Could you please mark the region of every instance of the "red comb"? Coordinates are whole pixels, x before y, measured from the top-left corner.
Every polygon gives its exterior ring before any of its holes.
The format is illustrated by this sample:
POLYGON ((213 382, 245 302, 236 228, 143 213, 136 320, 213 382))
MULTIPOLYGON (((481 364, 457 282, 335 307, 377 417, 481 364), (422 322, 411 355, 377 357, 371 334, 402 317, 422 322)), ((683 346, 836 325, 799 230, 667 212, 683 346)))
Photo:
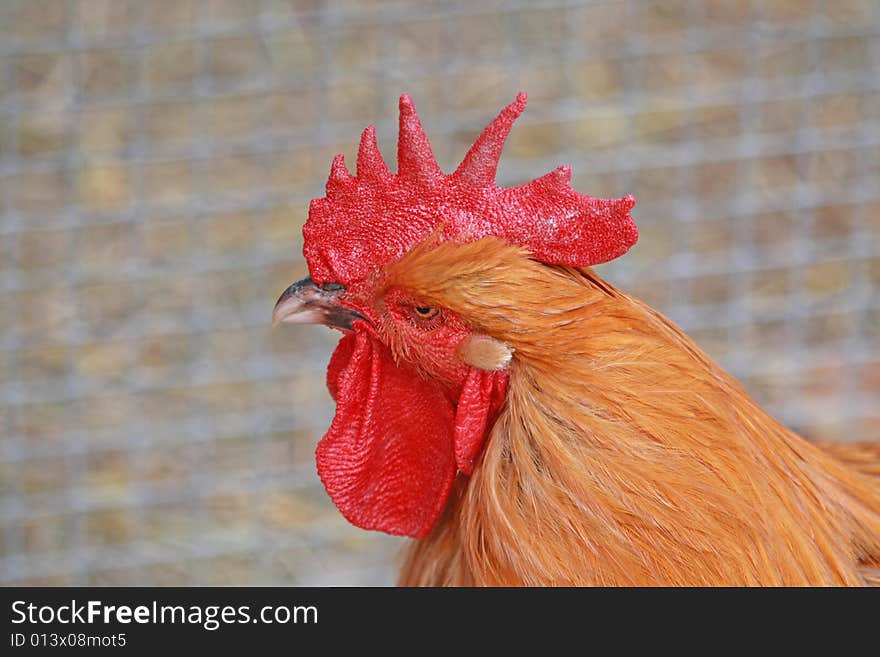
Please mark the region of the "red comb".
POLYGON ((373 126, 364 129, 357 157, 357 176, 351 176, 340 153, 334 158, 324 197, 312 201, 304 230, 304 253, 313 279, 319 283, 335 281, 346 285, 365 278, 375 269, 405 254, 410 248, 438 230, 445 240, 472 241, 492 235, 529 249, 535 259, 552 265, 587 266, 603 263, 622 255, 636 242, 638 233, 629 212, 636 202, 631 196, 609 201, 576 193, 569 184, 571 172, 565 165, 527 184, 511 188, 498 188, 494 179, 503 146, 514 121, 526 107, 526 95, 522 92, 480 134, 455 172, 448 176, 440 170, 410 97, 405 93, 400 99, 398 174, 391 174, 379 152, 373 126))

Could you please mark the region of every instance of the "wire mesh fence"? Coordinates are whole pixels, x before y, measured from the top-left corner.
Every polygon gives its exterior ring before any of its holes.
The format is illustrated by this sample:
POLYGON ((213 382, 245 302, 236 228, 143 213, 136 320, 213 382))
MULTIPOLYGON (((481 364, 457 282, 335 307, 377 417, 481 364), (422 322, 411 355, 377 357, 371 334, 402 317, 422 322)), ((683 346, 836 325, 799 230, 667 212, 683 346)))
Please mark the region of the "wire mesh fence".
POLYGON ((673 318, 777 417, 810 438, 880 440, 880 75, 880 8, 873 0, 732 2, 665 1, 573 2, 284 2, 280 0, 0 0, 0 478, 0 584, 391 584, 399 541, 348 527, 327 499, 314 472, 313 452, 334 411, 322 381, 335 336, 324 330, 269 329, 269 314, 279 291, 305 273, 300 234, 309 199, 321 195, 332 155, 343 151, 352 162, 361 128, 375 122, 382 150, 394 164, 397 95, 411 93, 444 171, 453 169, 481 127, 522 88, 531 102, 511 135, 499 172, 500 184, 518 184, 568 162, 576 190, 598 196, 636 195, 640 243, 600 273, 673 318))

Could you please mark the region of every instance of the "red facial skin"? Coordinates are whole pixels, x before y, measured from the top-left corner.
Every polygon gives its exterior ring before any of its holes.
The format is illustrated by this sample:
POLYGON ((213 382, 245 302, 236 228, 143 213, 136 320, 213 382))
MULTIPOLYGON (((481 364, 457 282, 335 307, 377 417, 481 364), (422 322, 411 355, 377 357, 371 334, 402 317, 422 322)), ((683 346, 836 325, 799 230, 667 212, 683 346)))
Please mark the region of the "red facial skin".
POLYGON ((360 283, 351 287, 340 299, 342 304, 360 312, 368 321, 358 320, 354 325, 355 330, 364 330, 388 347, 397 363, 410 365, 424 378, 440 385, 452 403, 456 404, 470 367, 463 362, 457 352, 459 346, 472 332, 457 315, 445 309, 430 305, 399 289, 385 289, 381 286, 360 283), (416 309, 430 309, 428 315, 416 309))

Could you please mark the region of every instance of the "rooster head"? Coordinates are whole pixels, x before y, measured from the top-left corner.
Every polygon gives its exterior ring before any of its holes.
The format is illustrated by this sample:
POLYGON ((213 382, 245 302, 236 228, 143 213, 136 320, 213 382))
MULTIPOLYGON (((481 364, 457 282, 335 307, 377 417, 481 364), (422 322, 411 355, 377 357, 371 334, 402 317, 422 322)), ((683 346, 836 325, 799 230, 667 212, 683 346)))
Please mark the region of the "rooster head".
POLYGON ((317 469, 330 497, 348 520, 359 527, 414 537, 426 537, 443 508, 457 473, 470 475, 493 422, 504 403, 513 348, 480 321, 480 308, 491 309, 491 293, 475 304, 456 303, 453 288, 490 289, 488 278, 503 279, 505 249, 536 263, 582 267, 605 262, 625 253, 637 240, 637 229, 630 215, 633 197, 608 200, 581 195, 569 186, 570 168, 562 167, 519 187, 501 188, 494 184, 499 157, 513 123, 527 105, 522 93, 484 129, 453 174, 441 172, 409 95, 401 95, 397 174, 391 173, 379 151, 373 126, 364 129, 358 152, 356 176, 348 172, 342 154, 333 160, 324 198, 312 200, 304 229, 304 254, 311 276, 285 289, 274 308, 274 322, 325 324, 344 332, 328 366, 327 385, 338 406, 330 428, 317 447, 317 469))

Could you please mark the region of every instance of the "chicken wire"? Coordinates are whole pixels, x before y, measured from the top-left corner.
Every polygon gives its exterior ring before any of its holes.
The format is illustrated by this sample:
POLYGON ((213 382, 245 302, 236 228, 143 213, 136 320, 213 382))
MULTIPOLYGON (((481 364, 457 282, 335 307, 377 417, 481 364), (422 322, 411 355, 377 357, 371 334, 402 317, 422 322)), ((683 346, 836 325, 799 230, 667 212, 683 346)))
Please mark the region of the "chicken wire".
POLYGON ((444 170, 452 170, 479 129, 522 88, 530 93, 530 106, 516 124, 499 170, 500 184, 518 184, 568 162, 576 190, 598 196, 636 195, 641 241, 626 257, 599 269, 603 275, 670 316, 737 377, 770 412, 807 437, 839 440, 880 439, 880 248, 880 76, 880 9, 873 0, 738 2, 283 2, 279 0, 0 1, 0 478, 0 584, 392 584, 398 540, 348 527, 327 499, 314 471, 313 449, 333 415, 322 377, 336 337, 321 329, 268 328, 276 295, 305 272, 299 233, 310 197, 320 196, 333 153, 344 152, 352 163, 360 129, 375 122, 385 158, 394 163, 397 95, 411 92, 444 170))

